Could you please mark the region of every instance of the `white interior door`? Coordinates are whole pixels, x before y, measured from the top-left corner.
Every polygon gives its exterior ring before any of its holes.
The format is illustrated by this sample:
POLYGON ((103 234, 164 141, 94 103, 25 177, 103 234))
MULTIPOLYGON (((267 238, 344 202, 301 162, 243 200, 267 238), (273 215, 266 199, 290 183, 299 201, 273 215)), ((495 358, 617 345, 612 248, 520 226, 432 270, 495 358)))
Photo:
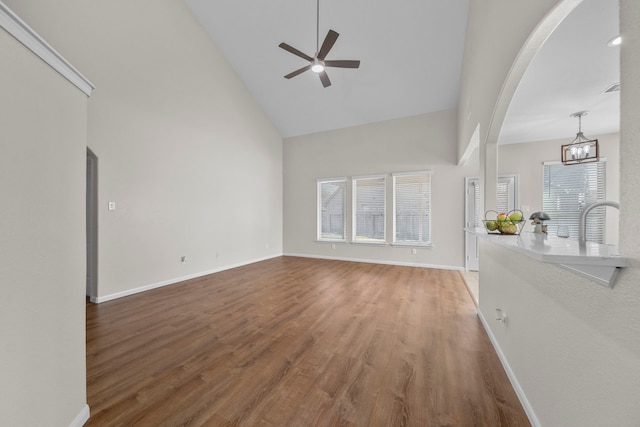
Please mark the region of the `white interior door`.
MULTIPOLYGON (((479 188, 479 179, 475 178, 465 178, 465 228, 476 228, 480 227, 480 220, 478 216, 479 188)), ((465 269, 469 271, 478 271, 479 266, 477 236, 469 232, 465 232, 465 269)))

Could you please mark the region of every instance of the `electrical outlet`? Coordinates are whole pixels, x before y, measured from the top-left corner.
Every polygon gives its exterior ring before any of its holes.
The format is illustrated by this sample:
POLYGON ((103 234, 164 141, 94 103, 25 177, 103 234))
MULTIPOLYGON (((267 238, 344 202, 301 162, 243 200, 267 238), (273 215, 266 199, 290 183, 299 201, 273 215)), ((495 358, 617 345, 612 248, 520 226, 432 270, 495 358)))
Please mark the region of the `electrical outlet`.
POLYGON ((115 211, 116 209, 116 203, 114 202, 108 202, 108 210, 111 211, 115 211))
POLYGON ((412 250, 412 254, 415 255, 417 254, 417 249, 413 248, 412 250))
POLYGON ((187 257, 186 256, 182 256, 181 259, 181 263, 184 263, 182 264, 186 263, 187 259, 187 257))

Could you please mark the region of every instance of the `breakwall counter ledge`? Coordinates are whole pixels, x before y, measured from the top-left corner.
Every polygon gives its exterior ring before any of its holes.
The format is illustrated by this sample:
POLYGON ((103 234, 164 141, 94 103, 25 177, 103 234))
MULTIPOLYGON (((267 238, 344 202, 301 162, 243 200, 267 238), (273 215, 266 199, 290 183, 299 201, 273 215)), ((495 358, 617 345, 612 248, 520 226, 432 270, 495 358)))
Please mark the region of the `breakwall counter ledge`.
POLYGON ((581 244, 577 241, 531 232, 523 232, 519 235, 509 235, 491 234, 482 228, 465 228, 466 232, 473 233, 479 238, 486 240, 542 262, 554 264, 608 287, 613 287, 619 269, 628 266, 627 259, 619 256, 617 247, 610 245, 588 242, 581 244))

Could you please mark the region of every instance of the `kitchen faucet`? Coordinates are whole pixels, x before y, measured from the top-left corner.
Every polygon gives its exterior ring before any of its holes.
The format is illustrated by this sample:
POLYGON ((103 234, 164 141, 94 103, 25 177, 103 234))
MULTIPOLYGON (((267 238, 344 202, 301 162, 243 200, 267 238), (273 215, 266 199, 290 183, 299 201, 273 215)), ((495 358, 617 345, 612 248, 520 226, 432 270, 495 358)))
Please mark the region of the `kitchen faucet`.
POLYGON ((611 201, 598 201, 585 206, 580 215, 579 226, 579 245, 586 245, 586 218, 588 213, 593 209, 597 207, 604 206, 610 206, 615 208, 620 209, 619 203, 611 201))

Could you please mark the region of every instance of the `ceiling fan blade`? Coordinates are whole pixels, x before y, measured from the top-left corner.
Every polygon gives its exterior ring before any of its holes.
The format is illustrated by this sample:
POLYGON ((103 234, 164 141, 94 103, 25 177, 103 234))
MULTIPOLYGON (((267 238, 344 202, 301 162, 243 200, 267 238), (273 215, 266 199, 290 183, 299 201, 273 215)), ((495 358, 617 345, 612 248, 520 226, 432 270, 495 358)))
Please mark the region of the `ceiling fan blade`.
POLYGON ((327 55, 335 43, 339 35, 338 33, 332 30, 329 30, 317 55, 318 60, 323 60, 327 55))
POLYGON ((359 60, 325 60, 324 63, 326 67, 351 68, 359 68, 360 62, 359 60))
POLYGON ((313 59, 313 58, 307 55, 295 48, 283 42, 279 44, 279 47, 289 52, 306 60, 312 63, 313 59))
POLYGON ((312 65, 313 64, 310 64, 306 66, 292 72, 284 76, 284 78, 289 79, 298 75, 310 69, 312 65))
POLYGON ((322 71, 319 75, 320 79, 322 83, 325 88, 331 85, 330 79, 325 71, 322 71))

